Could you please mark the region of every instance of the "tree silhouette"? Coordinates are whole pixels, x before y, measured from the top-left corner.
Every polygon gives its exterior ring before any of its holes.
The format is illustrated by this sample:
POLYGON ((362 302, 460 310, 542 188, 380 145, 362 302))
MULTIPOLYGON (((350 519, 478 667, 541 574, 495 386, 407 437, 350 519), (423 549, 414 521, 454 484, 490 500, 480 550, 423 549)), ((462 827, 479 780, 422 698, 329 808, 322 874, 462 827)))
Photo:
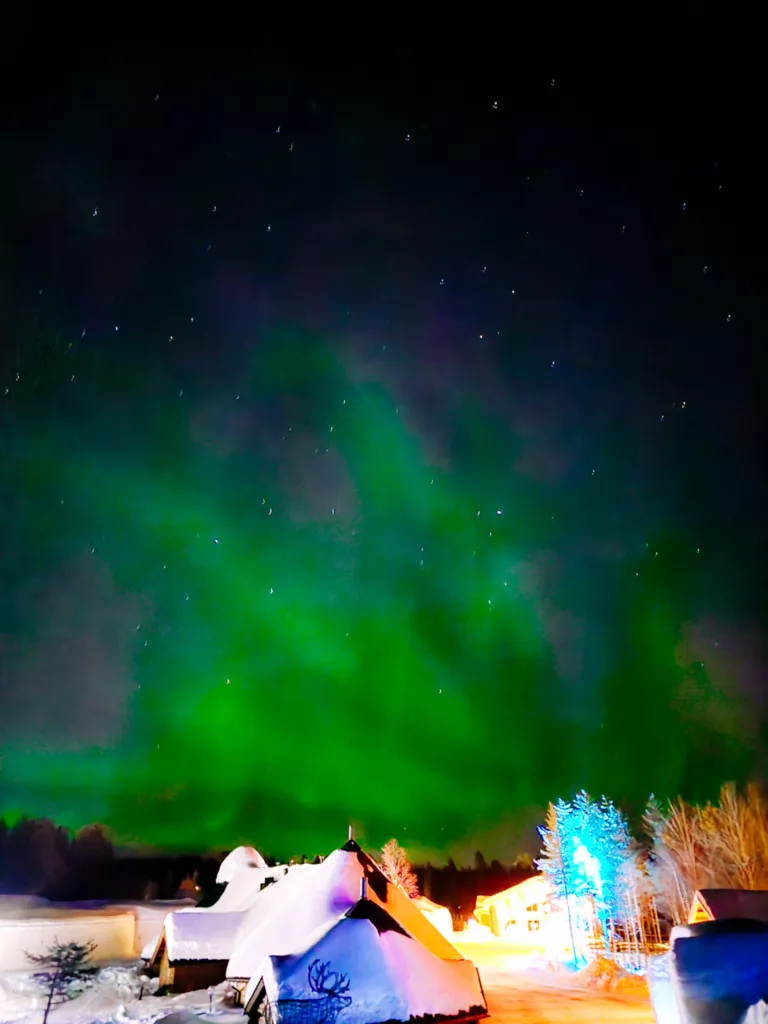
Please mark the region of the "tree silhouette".
POLYGON ((95 899, 108 897, 114 869, 114 848, 105 829, 102 825, 95 823, 83 828, 76 834, 71 845, 70 854, 71 876, 78 899, 95 899))
POLYGON ((39 968, 33 976, 40 986, 47 992, 48 996, 42 1024, 47 1024, 48 1016, 54 1001, 63 1002, 77 994, 79 989, 87 986, 91 979, 93 968, 87 964, 96 947, 93 941, 84 944, 75 942, 63 943, 56 940, 47 953, 37 954, 25 953, 26 957, 31 964, 39 968))

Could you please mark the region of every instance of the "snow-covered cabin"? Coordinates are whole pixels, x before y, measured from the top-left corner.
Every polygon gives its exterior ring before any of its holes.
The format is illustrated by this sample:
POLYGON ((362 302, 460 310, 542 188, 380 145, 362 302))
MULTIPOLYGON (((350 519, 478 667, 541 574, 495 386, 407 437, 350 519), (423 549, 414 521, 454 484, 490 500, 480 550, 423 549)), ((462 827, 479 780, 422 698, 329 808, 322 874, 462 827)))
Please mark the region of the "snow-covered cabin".
POLYGON ((282 879, 290 869, 284 866, 269 868, 259 853, 250 847, 239 847, 231 852, 220 865, 216 882, 227 885, 218 901, 210 907, 189 907, 169 913, 165 918, 161 932, 145 952, 150 967, 158 972, 161 986, 180 992, 207 987, 225 980, 227 963, 233 951, 235 937, 248 912, 254 905, 265 887, 282 879))
POLYGON ((373 1024, 384 1021, 410 1021, 428 1017, 433 1019, 476 1020, 487 1015, 486 1002, 477 970, 469 960, 441 958, 407 932, 380 904, 363 897, 336 921, 308 938, 301 949, 291 955, 270 955, 249 984, 244 1005, 251 1020, 334 1022, 342 1011, 345 1024, 373 1024))
POLYGON ((524 941, 536 938, 549 907, 550 889, 547 879, 542 875, 537 875, 491 896, 477 896, 474 918, 482 925, 486 927, 496 936, 516 937, 524 941))
POLYGON ((245 917, 235 941, 234 950, 227 969, 227 978, 239 982, 249 982, 267 957, 294 954, 303 949, 311 936, 339 921, 359 901, 362 879, 366 880, 368 899, 386 910, 406 932, 440 959, 461 960, 462 956, 451 943, 428 919, 404 892, 388 880, 374 860, 362 850, 354 840, 350 840, 318 865, 300 865, 292 869, 284 880, 266 889, 245 917))
POLYGON ((693 899, 689 916, 689 924, 696 924, 706 921, 725 919, 752 919, 768 922, 768 890, 720 889, 703 889, 697 891, 693 899))

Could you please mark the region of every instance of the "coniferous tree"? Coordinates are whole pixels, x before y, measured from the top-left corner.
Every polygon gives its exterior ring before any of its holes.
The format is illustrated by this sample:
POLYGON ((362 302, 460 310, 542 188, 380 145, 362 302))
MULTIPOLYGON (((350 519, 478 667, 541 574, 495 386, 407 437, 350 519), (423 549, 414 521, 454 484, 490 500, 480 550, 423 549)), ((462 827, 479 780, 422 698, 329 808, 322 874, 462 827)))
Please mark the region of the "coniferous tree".
POLYGON ((92 980, 93 968, 88 963, 96 947, 94 942, 82 943, 62 943, 56 940, 47 953, 39 954, 26 953, 27 960, 38 969, 33 976, 36 981, 47 994, 47 1001, 43 1016, 42 1024, 47 1024, 48 1016, 54 1002, 62 1002, 74 997, 92 980))
POLYGON ((549 808, 546 825, 539 830, 545 847, 537 865, 550 879, 554 896, 566 901, 568 907, 572 897, 586 897, 591 900, 601 927, 606 945, 606 952, 610 952, 611 935, 615 924, 625 919, 627 874, 634 862, 634 854, 631 837, 624 816, 605 796, 598 802, 591 800, 586 792, 580 791, 571 803, 560 800, 549 808))
POLYGON ((535 862, 537 867, 549 880, 552 897, 562 903, 566 910, 574 961, 577 956, 570 897, 575 894, 574 887, 576 879, 568 877, 573 867, 572 863, 564 857, 560 829, 560 821, 568 816, 572 810, 571 806, 559 799, 557 805, 549 803, 545 823, 539 830, 544 845, 541 856, 535 862))

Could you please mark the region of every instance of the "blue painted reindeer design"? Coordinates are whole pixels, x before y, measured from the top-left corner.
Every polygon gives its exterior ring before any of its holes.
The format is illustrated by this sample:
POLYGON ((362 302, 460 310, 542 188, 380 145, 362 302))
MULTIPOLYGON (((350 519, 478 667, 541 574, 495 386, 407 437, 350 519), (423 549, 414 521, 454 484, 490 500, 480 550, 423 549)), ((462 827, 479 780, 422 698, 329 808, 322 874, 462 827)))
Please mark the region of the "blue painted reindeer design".
POLYGON ((340 1013, 352 1003, 352 998, 347 994, 350 988, 350 980, 346 975, 331 970, 331 963, 316 959, 308 966, 308 984, 315 997, 307 999, 278 999, 267 1016, 271 1024, 335 1024, 340 1013))

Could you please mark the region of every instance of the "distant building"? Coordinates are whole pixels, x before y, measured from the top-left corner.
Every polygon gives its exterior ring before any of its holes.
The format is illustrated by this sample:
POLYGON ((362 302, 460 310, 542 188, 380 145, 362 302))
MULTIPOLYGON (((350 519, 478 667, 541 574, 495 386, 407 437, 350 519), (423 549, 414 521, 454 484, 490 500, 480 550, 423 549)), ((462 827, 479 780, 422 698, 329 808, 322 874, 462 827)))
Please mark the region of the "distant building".
POLYGON ((550 890, 548 880, 543 875, 537 875, 493 895, 477 897, 474 915, 478 923, 486 927, 496 936, 516 937, 523 941, 530 941, 542 928, 542 922, 549 911, 550 890))
POLYGON ((689 924, 696 924, 707 921, 727 919, 755 920, 768 922, 768 890, 722 889, 703 889, 697 891, 693 899, 689 916, 689 924))

